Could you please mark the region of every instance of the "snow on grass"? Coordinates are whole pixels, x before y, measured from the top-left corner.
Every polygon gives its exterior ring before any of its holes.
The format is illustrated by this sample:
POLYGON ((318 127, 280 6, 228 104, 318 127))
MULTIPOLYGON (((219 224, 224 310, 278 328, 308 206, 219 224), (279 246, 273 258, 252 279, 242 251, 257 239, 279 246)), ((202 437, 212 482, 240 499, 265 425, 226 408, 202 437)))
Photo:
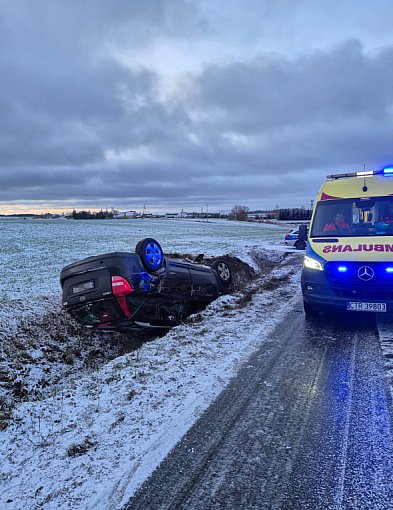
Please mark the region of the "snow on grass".
MULTIPOLYGON (((10 424, 1 434, 1 482, 0 507, 16 509, 73 509, 77 508, 114 509, 121 507, 225 386, 238 368, 261 343, 268 341, 272 331, 299 298, 299 258, 293 255, 270 274, 256 280, 248 294, 240 293, 219 298, 203 312, 194 316, 162 337, 143 344, 140 348, 116 358, 92 372, 83 372, 65 380, 63 385, 56 385, 39 400, 21 403, 14 408, 10 424)), ((41 357, 38 348, 33 356, 41 357)))
POLYGON ((94 220, 86 221, 0 219, 0 243, 2 247, 0 254, 0 303, 15 299, 33 299, 37 296, 51 295, 60 292, 59 275, 62 267, 85 257, 113 251, 124 251, 133 252, 138 241, 147 237, 153 237, 161 243, 165 253, 179 253, 195 255, 202 253, 207 257, 228 254, 234 255, 248 247, 274 246, 281 245, 283 249, 284 235, 288 228, 275 225, 219 220, 206 222, 182 220, 94 220))

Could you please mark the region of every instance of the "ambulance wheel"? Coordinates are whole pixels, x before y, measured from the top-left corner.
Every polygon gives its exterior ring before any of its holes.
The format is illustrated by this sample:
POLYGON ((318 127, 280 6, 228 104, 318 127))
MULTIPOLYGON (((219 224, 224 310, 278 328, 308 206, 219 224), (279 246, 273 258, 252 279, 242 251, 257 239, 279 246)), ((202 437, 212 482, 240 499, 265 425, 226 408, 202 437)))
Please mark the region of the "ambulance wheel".
POLYGON ((303 300, 304 310, 306 317, 316 317, 319 315, 319 311, 315 308, 310 305, 304 301, 303 300))

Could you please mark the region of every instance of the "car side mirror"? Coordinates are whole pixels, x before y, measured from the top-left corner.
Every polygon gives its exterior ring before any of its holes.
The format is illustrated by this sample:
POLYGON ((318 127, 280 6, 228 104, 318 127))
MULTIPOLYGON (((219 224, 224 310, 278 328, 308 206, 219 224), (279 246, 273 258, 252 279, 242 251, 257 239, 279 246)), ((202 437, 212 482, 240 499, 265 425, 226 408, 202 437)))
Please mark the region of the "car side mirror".
POLYGON ((307 226, 308 225, 300 225, 299 230, 298 239, 302 241, 306 241, 308 239, 307 226))

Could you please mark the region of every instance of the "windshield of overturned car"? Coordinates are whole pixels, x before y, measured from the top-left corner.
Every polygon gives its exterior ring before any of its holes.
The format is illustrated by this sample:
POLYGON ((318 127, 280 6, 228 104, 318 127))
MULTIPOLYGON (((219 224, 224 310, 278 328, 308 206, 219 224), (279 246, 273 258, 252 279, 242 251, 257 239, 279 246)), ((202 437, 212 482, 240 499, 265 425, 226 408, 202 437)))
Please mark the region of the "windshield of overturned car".
POLYGON ((375 197, 354 199, 330 200, 319 202, 316 209, 311 232, 309 237, 354 237, 383 236, 393 236, 393 197, 385 197, 375 197))

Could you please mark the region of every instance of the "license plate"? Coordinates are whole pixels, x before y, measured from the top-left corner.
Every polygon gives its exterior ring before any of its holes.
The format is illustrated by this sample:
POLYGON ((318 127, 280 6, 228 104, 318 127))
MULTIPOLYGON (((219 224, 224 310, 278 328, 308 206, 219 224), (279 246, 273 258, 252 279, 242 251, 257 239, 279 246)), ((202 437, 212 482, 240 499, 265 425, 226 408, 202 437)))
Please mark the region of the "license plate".
POLYGON ((73 294, 77 294, 85 291, 94 289, 95 285, 94 286, 94 281, 87 281, 89 282, 84 282, 73 287, 72 290, 73 294))
POLYGON ((348 302, 347 305, 347 310, 353 311, 374 312, 386 312, 386 303, 379 303, 359 302, 348 302))

